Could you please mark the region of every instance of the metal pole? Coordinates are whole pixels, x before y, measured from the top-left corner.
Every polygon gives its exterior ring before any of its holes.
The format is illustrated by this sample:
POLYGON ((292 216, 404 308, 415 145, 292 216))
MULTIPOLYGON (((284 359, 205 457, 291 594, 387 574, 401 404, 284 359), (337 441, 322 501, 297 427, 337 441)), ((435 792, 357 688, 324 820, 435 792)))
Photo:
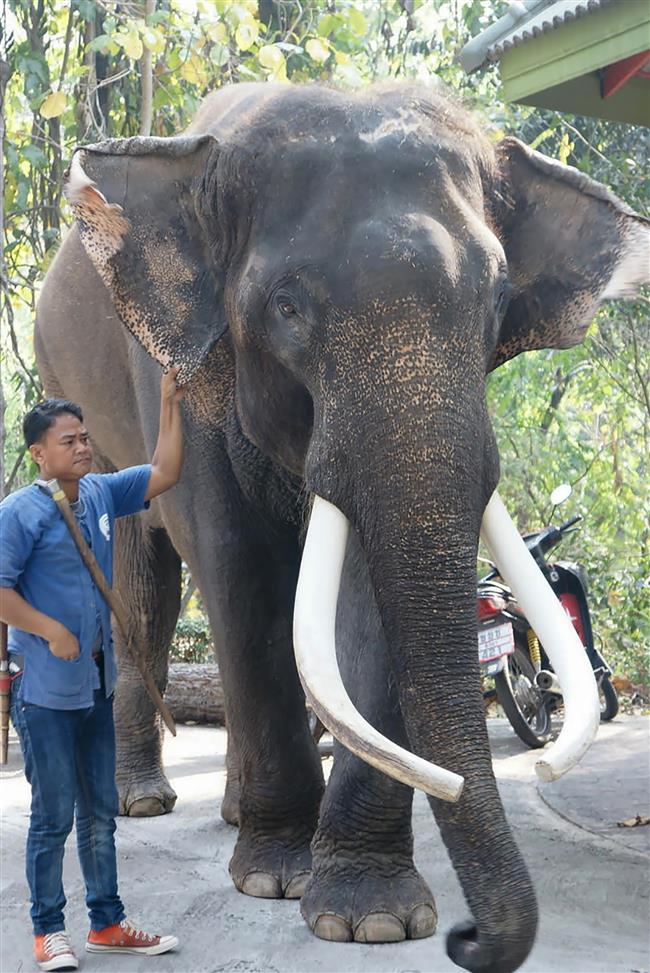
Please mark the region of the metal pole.
POLYGON ((6 623, 0 621, 0 765, 7 765, 8 759, 9 715, 10 709, 11 677, 9 671, 8 644, 8 628, 6 623))

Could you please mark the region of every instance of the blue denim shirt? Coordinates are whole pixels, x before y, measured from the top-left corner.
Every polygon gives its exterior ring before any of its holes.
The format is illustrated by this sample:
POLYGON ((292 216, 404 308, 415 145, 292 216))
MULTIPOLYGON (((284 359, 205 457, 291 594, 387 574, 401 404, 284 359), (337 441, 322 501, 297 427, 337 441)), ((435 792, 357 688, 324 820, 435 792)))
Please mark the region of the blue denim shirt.
MULTIPOLYGON (((99 688, 99 673, 92 657, 99 620, 104 654, 106 696, 113 692, 117 676, 110 626, 110 608, 97 589, 51 496, 39 486, 34 484, 15 492, 0 503, 0 586, 15 589, 29 604, 65 625, 79 639, 80 655, 70 663, 52 655, 46 640, 13 627, 9 627, 9 651, 24 656, 24 675, 21 680, 20 695, 23 701, 54 709, 77 709, 92 706, 94 690, 99 688)), ((78 482, 86 536, 108 583, 112 585, 114 519, 136 513, 148 506, 144 500, 151 473, 151 465, 144 465, 109 474, 88 474, 78 482)))

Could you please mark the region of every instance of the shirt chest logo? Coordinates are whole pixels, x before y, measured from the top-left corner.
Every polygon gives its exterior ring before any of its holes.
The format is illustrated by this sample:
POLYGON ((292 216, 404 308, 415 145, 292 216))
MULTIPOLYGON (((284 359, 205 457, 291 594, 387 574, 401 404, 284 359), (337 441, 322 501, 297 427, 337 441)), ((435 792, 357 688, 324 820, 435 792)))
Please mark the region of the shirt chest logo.
POLYGON ((111 541, 110 540, 110 523, 109 518, 106 512, 99 517, 98 521, 98 525, 101 532, 107 542, 111 541))

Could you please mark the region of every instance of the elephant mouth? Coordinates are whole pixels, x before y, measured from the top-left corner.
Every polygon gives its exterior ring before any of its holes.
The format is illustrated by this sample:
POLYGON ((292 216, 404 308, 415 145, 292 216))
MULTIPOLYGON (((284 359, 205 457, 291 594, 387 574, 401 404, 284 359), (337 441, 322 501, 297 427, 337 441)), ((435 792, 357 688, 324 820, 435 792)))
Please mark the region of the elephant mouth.
MULTIPOLYGON (((386 775, 449 803, 458 801, 463 789, 463 777, 413 754, 389 740, 369 724, 355 708, 344 687, 336 657, 335 627, 340 580, 350 526, 346 517, 337 507, 315 494, 304 547, 294 609, 294 645, 297 667, 307 700, 320 720, 344 746, 386 775)), ((504 579, 508 582, 528 619, 540 637, 563 688, 565 719, 559 738, 535 765, 537 776, 546 781, 562 776, 581 759, 596 735, 600 715, 598 694, 594 676, 579 638, 529 552, 496 492, 485 509, 481 532, 504 579)))

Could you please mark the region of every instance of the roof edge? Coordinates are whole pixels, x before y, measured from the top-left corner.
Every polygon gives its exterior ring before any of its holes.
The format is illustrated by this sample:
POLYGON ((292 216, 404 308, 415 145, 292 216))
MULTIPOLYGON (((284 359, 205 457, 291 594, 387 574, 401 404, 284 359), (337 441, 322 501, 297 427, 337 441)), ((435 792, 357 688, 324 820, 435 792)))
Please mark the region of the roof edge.
POLYGON ((458 61, 465 72, 469 74, 481 67, 487 59, 489 49, 512 30, 522 21, 528 19, 530 15, 547 4, 549 0, 511 0, 507 13, 463 46, 458 55, 458 61))

